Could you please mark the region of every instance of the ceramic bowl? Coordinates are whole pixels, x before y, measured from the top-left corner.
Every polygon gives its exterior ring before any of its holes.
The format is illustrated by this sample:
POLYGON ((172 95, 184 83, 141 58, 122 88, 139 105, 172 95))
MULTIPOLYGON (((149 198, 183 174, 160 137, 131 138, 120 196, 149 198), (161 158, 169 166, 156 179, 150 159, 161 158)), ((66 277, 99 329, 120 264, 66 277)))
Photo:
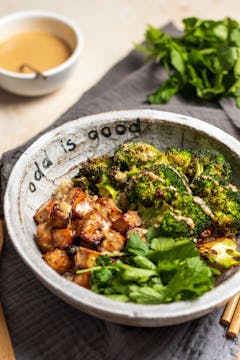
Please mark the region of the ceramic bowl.
POLYGON ((13 72, 0 68, 0 87, 8 91, 18 95, 29 96, 41 96, 53 92, 62 86, 69 77, 73 70, 79 57, 83 44, 83 40, 81 32, 73 22, 62 16, 54 13, 42 11, 24 11, 11 14, 0 19, 0 42, 1 42, 14 35, 22 32, 33 31, 43 31, 51 33, 57 36, 66 42, 72 51, 71 56, 63 63, 58 66, 43 72, 44 77, 31 73, 24 74, 13 72))
POLYGON ((201 316, 224 304, 235 294, 240 291, 240 272, 236 271, 231 274, 212 290, 195 300, 156 305, 141 305, 114 301, 90 291, 75 284, 60 276, 42 260, 41 254, 34 241, 33 236, 36 230, 36 225, 33 220, 33 215, 42 203, 49 199, 53 191, 62 179, 70 179, 77 171, 79 163, 89 158, 112 153, 122 142, 143 140, 151 143, 164 150, 171 145, 194 148, 212 148, 222 152, 233 167, 234 181, 236 185, 240 185, 239 169, 240 165, 240 143, 235 139, 217 128, 197 119, 177 114, 151 110, 132 110, 126 111, 103 113, 74 120, 49 132, 42 136, 27 149, 17 162, 10 176, 5 196, 4 209, 6 224, 12 242, 19 255, 37 277, 48 289, 67 302, 79 309, 97 317, 113 322, 137 326, 164 326, 184 322, 201 316))

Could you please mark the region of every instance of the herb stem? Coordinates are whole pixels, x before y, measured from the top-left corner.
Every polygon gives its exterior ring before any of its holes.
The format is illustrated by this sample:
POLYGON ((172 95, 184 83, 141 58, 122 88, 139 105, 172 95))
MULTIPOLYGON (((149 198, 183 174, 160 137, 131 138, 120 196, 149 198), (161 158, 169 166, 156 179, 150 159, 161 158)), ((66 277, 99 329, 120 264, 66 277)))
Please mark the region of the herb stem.
POLYGON ((103 267, 101 266, 96 266, 96 267, 84 269, 78 270, 76 270, 76 274, 81 274, 85 273, 90 272, 101 269, 103 267))

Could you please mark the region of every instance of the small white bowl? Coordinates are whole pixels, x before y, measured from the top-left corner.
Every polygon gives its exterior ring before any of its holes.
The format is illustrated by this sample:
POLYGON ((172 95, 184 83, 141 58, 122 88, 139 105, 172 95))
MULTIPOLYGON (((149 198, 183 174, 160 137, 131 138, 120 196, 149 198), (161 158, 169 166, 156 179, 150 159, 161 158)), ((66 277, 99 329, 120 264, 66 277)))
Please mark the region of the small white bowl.
POLYGON ((240 167, 240 143, 230 135, 215 127, 192 117, 159 111, 151 110, 130 110, 98 114, 74 120, 43 135, 29 147, 17 162, 10 176, 5 196, 4 207, 5 220, 10 237, 15 248, 23 260, 40 281, 50 290, 64 300, 81 310, 105 320, 128 325, 152 327, 153 326, 166 326, 183 322, 202 316, 227 302, 231 297, 240 291, 240 271, 236 270, 225 278, 218 285, 195 300, 191 301, 181 301, 167 304, 149 305, 126 303, 115 301, 86 289, 66 279, 58 274, 43 261, 41 254, 34 241, 34 235, 36 231, 36 225, 33 219, 33 215, 43 202, 50 198, 51 194, 62 179, 70 179, 78 170, 80 162, 92 157, 100 156, 104 154, 113 154, 114 150, 123 142, 135 140, 146 141, 158 147, 163 151, 171 145, 189 148, 210 148, 220 151, 232 165, 234 183, 240 187, 239 171, 240 167))
POLYGON ((41 11, 25 11, 11 14, 1 19, 0 20, 0 42, 1 42, 19 33, 29 31, 45 31, 57 36, 66 42, 72 51, 71 56, 64 62, 58 66, 44 72, 43 71, 44 78, 33 73, 23 74, 13 72, 0 68, 0 87, 12 93, 25 96, 41 96, 52 92, 60 88, 70 75, 79 57, 83 44, 83 39, 80 30, 71 21, 60 15, 49 12, 41 11))

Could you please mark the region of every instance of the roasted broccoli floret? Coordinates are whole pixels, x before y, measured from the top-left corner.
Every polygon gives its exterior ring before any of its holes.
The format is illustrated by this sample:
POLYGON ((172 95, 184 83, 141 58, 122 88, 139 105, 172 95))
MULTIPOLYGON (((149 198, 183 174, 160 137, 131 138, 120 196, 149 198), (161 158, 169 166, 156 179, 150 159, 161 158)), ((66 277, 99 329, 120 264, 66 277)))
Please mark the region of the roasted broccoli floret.
POLYGON ((182 149, 175 147, 171 147, 166 149, 166 153, 165 153, 170 164, 171 164, 175 165, 178 170, 178 171, 182 172, 186 175, 188 175, 188 169, 191 163, 192 157, 192 153, 190 150, 186 149, 182 149))
POLYGON ((194 151, 193 152, 192 160, 189 168, 188 173, 191 179, 195 179, 203 173, 214 175, 221 177, 228 181, 232 181, 232 171, 231 166, 226 160, 223 155, 218 152, 214 150, 209 150, 199 149, 194 151))
POLYGON ((240 253, 237 249, 238 243, 232 239, 226 238, 218 238, 220 239, 203 244, 199 244, 198 248, 202 256, 206 258, 209 262, 218 267, 221 267, 225 269, 236 266, 239 266, 240 258, 240 253))
POLYGON ((198 197, 185 194, 178 198, 173 205, 176 210, 180 210, 181 214, 186 217, 192 220, 192 225, 190 220, 188 224, 191 229, 191 232, 196 236, 200 235, 204 230, 208 228, 211 224, 213 216, 212 212, 210 208, 204 200, 198 197))
POLYGON ((205 203, 205 202, 200 199, 187 194, 183 194, 177 198, 177 199, 172 205, 171 209, 164 212, 163 217, 160 223, 160 229, 164 235, 173 236, 193 236, 197 237, 205 230, 211 225, 212 217, 211 211, 205 203))
POLYGON ((111 157, 107 155, 103 155, 103 156, 95 158, 89 159, 81 164, 81 166, 79 170, 78 175, 87 177, 89 181, 96 182, 94 183, 99 183, 102 179, 102 175, 107 173, 108 169, 110 169, 112 165, 112 159, 111 157))
POLYGON ((139 173, 140 169, 144 167, 151 167, 154 163, 158 163, 167 162, 166 156, 161 152, 154 146, 150 144, 143 142, 128 142, 130 143, 125 143, 120 146, 115 152, 113 159, 114 165, 119 166, 119 170, 124 172, 128 172, 129 176, 139 173))
POLYGON ((195 179, 192 185, 193 192, 204 199, 208 202, 214 215, 213 219, 213 223, 216 229, 220 234, 223 233, 227 234, 228 236, 236 234, 240 228, 240 193, 238 188, 232 184, 216 176, 212 176, 203 174, 195 179))
POLYGON ((91 183, 86 176, 83 176, 78 173, 71 179, 73 182, 75 187, 79 187, 83 190, 87 192, 91 195, 94 195, 94 187, 91 183))
POLYGON ((154 146, 144 142, 131 142, 122 144, 115 152, 113 159, 113 164, 111 168, 108 173, 111 180, 115 185, 115 187, 119 189, 123 189, 128 179, 135 175, 140 173, 143 169, 151 166, 156 163, 166 163, 168 158, 162 153, 154 146))
POLYGON ((90 194, 91 193, 97 194, 104 197, 108 197, 111 196, 114 200, 118 192, 108 175, 108 171, 111 169, 112 163, 112 157, 108 156, 109 155, 105 155, 97 158, 89 159, 82 163, 80 168, 76 176, 72 179, 74 183, 78 186, 83 186, 84 190, 89 190, 90 194))
POLYGON ((187 180, 183 174, 179 173, 175 167, 171 165, 165 164, 159 164, 161 165, 156 165, 142 172, 138 175, 132 177, 128 182, 126 189, 128 195, 131 202, 136 203, 134 204, 141 202, 145 206, 152 206, 157 207, 162 206, 164 202, 171 204, 180 194, 185 193, 191 193, 187 180))
POLYGON ((193 196, 188 184, 187 178, 176 169, 173 165, 165 164, 162 164, 151 167, 140 174, 131 178, 128 182, 126 189, 129 198, 131 202, 137 204, 139 214, 147 225, 160 226, 162 234, 170 236, 197 236, 210 226, 212 213, 206 203, 201 199, 193 196))
POLYGON ((159 229, 162 234, 166 236, 170 236, 175 238, 179 237, 184 236, 188 237, 193 235, 192 230, 193 226, 193 222, 191 218, 181 215, 181 212, 173 210, 174 209, 169 209, 164 212, 164 213, 159 225, 159 229))

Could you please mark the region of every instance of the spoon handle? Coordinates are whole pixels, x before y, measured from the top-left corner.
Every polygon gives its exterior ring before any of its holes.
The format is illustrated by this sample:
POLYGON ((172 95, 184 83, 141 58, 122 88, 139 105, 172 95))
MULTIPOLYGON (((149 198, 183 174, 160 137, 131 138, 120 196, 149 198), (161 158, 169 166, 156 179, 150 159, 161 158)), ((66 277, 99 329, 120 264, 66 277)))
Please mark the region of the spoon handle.
MULTIPOLYGON (((7 326, 4 314, 3 308, 1 302, 0 305, 0 359, 3 360, 16 360, 11 340, 7 326)), ((3 230, 3 221, 4 220, 0 219, 0 255, 1 253, 4 237, 3 230)))

